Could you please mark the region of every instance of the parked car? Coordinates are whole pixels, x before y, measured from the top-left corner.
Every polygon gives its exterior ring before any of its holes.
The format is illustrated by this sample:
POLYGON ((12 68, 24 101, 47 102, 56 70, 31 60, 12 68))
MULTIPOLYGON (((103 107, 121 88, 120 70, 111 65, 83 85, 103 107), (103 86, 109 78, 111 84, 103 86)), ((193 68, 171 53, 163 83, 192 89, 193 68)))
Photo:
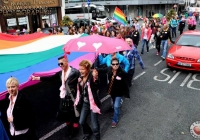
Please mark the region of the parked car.
POLYGON ((166 59, 166 63, 168 67, 172 68, 176 68, 185 70, 200 71, 200 40, 199 42, 200 36, 200 31, 196 30, 192 31, 186 31, 178 38, 173 46, 169 49, 166 59))
POLYGON ((110 17, 106 17, 104 18, 96 18, 97 23, 100 22, 98 23, 105 24, 107 22, 105 21, 111 22, 114 24, 112 25, 117 25, 119 23, 110 17))
POLYGON ((85 27, 89 25, 89 27, 92 23, 93 22, 88 19, 75 19, 74 21, 73 19, 74 26, 79 27, 84 26, 85 27))

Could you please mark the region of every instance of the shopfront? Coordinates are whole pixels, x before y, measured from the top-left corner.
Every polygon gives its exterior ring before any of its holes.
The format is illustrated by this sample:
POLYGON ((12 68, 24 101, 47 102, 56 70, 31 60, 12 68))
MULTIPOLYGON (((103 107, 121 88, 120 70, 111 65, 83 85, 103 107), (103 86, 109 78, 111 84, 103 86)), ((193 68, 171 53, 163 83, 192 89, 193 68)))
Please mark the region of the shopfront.
POLYGON ((58 26, 62 18, 61 10, 62 2, 61 0, 0 0, 0 23, 1 31, 4 32, 11 33, 16 32, 17 28, 21 31, 25 31, 31 30, 29 31, 34 32, 39 28, 45 28, 49 27, 58 26))

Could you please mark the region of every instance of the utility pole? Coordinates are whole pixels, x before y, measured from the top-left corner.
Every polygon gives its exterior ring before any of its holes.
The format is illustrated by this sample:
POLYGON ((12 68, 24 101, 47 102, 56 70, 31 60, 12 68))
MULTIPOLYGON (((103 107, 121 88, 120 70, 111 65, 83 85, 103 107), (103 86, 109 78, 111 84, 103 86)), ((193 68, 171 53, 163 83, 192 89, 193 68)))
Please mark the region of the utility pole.
POLYGON ((90 27, 90 16, 89 12, 90 8, 90 0, 87 0, 88 8, 87 6, 88 11, 88 15, 89 25, 90 27))
POLYGON ((84 28, 85 26, 85 3, 82 3, 82 7, 84 14, 84 28))

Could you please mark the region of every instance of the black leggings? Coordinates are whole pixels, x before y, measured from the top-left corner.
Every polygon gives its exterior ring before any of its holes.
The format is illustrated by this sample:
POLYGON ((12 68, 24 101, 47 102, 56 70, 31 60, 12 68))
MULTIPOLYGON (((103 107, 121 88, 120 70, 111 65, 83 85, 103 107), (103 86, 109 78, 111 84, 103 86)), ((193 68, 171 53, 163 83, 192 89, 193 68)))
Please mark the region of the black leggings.
POLYGON ((156 42, 156 48, 159 54, 160 52, 160 48, 161 42, 159 41, 160 42, 156 42))

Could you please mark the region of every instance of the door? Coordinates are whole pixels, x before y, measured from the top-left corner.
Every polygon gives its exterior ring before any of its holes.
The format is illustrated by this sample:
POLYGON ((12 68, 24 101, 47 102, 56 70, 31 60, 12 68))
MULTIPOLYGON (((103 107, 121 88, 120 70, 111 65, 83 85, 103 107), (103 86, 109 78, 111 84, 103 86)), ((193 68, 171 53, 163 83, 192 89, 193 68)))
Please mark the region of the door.
POLYGON ((40 15, 38 14, 36 15, 32 15, 32 24, 33 32, 36 32, 37 30, 37 28, 41 28, 40 22, 41 23, 40 15))

